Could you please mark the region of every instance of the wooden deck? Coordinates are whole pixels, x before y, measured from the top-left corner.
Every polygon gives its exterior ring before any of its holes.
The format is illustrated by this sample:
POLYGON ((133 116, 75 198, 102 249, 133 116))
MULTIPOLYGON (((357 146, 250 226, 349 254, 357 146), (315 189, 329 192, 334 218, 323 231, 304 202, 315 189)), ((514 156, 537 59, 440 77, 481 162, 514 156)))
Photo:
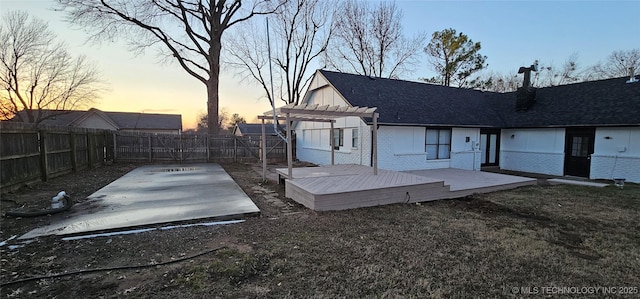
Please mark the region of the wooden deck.
MULTIPOLYGON (((293 168, 293 179, 285 180, 285 192, 286 196, 312 209, 320 211, 333 210, 340 210, 397 203, 404 203, 421 202, 440 199, 463 197, 475 193, 489 192, 536 184, 536 180, 527 178, 490 173, 453 169, 424 170, 420 171, 400 172, 380 169, 378 175, 374 175, 372 167, 357 165, 335 165, 331 166, 293 168)), ((279 176, 286 178, 287 168, 281 168, 276 170, 279 176)))

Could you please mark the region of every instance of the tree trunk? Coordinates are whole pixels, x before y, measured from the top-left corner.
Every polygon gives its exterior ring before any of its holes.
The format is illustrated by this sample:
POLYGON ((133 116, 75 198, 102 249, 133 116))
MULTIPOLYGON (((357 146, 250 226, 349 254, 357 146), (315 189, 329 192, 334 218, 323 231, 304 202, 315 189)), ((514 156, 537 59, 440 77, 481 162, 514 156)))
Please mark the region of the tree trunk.
POLYGON ((207 82, 207 109, 208 117, 207 122, 208 130, 208 134, 216 136, 219 134, 219 117, 218 113, 219 103, 219 86, 220 64, 221 40, 221 34, 212 35, 209 52, 210 58, 209 62, 210 70, 210 76, 207 82))
POLYGON ((219 97, 218 93, 219 87, 219 72, 214 74, 212 69, 210 78, 207 83, 207 111, 208 115, 207 120, 208 134, 216 136, 219 134, 219 126, 218 122, 219 120, 218 111, 219 97))

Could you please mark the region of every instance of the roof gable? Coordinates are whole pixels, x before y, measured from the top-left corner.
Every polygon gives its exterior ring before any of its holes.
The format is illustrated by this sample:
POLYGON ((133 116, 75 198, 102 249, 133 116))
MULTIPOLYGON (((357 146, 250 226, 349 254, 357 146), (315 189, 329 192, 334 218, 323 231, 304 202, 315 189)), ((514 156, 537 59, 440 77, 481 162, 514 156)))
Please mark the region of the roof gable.
POLYGON ((102 111, 94 108, 92 108, 85 112, 79 117, 67 125, 72 126, 90 128, 107 129, 111 129, 116 130, 120 127, 102 111))

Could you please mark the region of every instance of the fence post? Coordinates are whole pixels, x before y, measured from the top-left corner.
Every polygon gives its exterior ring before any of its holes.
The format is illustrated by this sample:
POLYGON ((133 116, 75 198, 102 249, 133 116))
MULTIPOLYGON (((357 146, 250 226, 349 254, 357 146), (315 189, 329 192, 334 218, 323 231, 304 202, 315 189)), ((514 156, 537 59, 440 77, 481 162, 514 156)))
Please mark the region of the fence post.
POLYGON ((47 181, 48 177, 47 166, 47 160, 46 142, 45 131, 42 130, 38 131, 38 132, 40 144, 39 143, 40 151, 40 164, 41 180, 43 181, 47 181))
POLYGON ((207 162, 211 161, 210 160, 210 137, 207 133, 207 135, 205 135, 206 148, 207 162))
POLYGON ((237 138, 238 137, 234 136, 234 162, 237 162, 237 138))
POLYGON ((86 132, 87 140, 87 152, 88 168, 93 168, 94 165, 93 165, 95 157, 95 146, 93 138, 93 134, 92 134, 88 131, 86 132))
POLYGON ((116 163, 117 155, 117 143, 116 132, 114 132, 112 133, 113 139, 113 149, 112 147, 113 153, 112 151, 113 162, 116 163))
POLYGON ((77 173, 78 169, 77 160, 77 150, 75 132, 71 131, 70 133, 69 131, 69 137, 71 153, 71 157, 72 169, 73 173, 77 173))
POLYGON ((152 138, 150 133, 148 136, 148 141, 149 157, 149 163, 153 162, 152 161, 152 151, 153 153, 152 144, 152 138))

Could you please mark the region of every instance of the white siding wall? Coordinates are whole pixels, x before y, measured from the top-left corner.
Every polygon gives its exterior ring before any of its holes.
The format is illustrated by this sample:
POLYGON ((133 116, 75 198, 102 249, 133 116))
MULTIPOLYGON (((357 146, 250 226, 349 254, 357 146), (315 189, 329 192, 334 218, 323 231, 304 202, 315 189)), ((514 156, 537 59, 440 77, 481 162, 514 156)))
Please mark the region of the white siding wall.
POLYGON ((590 178, 595 179, 601 179, 624 178, 630 182, 640 183, 640 128, 634 127, 632 128, 597 128, 596 132, 594 152, 591 159, 591 167, 590 178))
MULTIPOLYGON (((479 129, 468 129, 456 128, 452 129, 451 159, 427 160, 427 154, 425 150, 425 127, 380 126, 378 133, 378 164, 380 168, 392 170, 412 170, 446 168, 452 167, 479 170, 481 153, 474 144, 479 141, 479 129), (471 140, 466 142, 466 136, 471 140)), ((367 125, 358 117, 346 117, 337 120, 333 128, 344 128, 344 142, 342 147, 334 152, 335 164, 350 164, 371 165, 371 127, 367 125), (358 144, 352 147, 352 134, 356 128, 358 133, 358 144)), ((331 162, 330 133, 330 124, 315 122, 299 122, 295 128, 297 135, 297 156, 299 160, 327 166, 331 162)), ((346 102, 330 87, 325 86, 317 75, 310 86, 316 88, 307 94, 306 102, 310 104, 346 106, 346 102)))
POLYGON ((471 170, 480 170, 481 160, 481 152, 479 149, 480 129, 476 128, 453 128, 452 133, 452 139, 451 160, 450 167, 455 168, 471 170), (466 141, 467 137, 469 138, 469 142, 466 141))
MULTIPOLYGON (((335 120, 334 129, 342 128, 344 132, 343 146, 334 151, 335 164, 353 164, 370 165, 371 157, 371 128, 364 123, 360 117, 346 117, 335 120), (357 144, 352 146, 352 139, 354 131, 357 131, 358 137, 357 144)), ((297 158, 300 160, 322 165, 329 165, 331 162, 330 129, 331 125, 328 123, 314 122, 298 122, 295 127, 297 139, 297 158)), ((306 103, 310 104, 314 104, 336 106, 347 106, 347 104, 340 95, 335 92, 332 87, 328 86, 321 76, 315 76, 310 85, 310 90, 306 96, 306 103)))
POLYGON ((500 162, 501 169, 556 175, 563 175, 564 161, 564 150, 565 130, 562 128, 554 128, 552 129, 503 129, 501 133, 500 162))
POLYGON ((480 170, 480 151, 474 145, 479 139, 479 129, 452 128, 451 151, 451 159, 427 160, 427 154, 425 151, 425 127, 407 127, 381 126, 378 132, 379 136, 378 159, 380 168, 394 170, 413 170, 428 169, 449 168, 449 167, 473 170, 480 170), (466 137, 469 137, 469 142, 466 142, 466 137))

